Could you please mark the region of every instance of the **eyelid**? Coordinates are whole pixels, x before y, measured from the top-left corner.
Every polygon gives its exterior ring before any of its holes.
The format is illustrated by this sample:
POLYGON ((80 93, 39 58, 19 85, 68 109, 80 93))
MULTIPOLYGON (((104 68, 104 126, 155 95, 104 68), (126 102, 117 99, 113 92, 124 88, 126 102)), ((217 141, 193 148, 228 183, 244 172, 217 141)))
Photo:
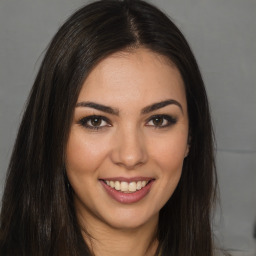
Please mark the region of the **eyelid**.
POLYGON ((107 127, 112 126, 111 121, 109 119, 104 116, 98 115, 91 115, 84 117, 80 119, 79 118, 78 124, 87 129, 96 130, 103 129, 107 127), (106 125, 100 126, 96 126, 88 125, 88 122, 93 119, 96 118, 101 119, 101 120, 106 122, 108 124, 106 125))
POLYGON ((146 126, 147 126, 159 129, 161 128, 165 128, 173 125, 176 124, 177 120, 177 118, 171 115, 165 114, 156 114, 154 115, 149 117, 146 121, 146 126), (147 124, 155 118, 162 118, 166 120, 167 122, 167 124, 158 126, 156 125, 149 125, 147 124))
MULTIPOLYGON (((104 128, 112 126, 111 120, 106 117, 101 115, 94 115, 96 114, 92 115, 86 116, 80 119, 79 118, 78 124, 82 126, 84 128, 92 130, 97 130, 104 129, 104 128), (103 121, 107 123, 105 125, 101 125, 101 122, 99 126, 97 126, 89 125, 88 122, 93 120, 94 118, 97 119, 101 119, 99 120, 103 121)), ((171 115, 167 114, 157 114, 150 116, 146 121, 146 126, 156 128, 165 128, 173 125, 177 122, 177 118, 171 115), (154 120, 154 118, 159 118, 163 119, 166 124, 162 125, 163 124, 158 125, 154 124, 150 124, 148 123, 154 120)))

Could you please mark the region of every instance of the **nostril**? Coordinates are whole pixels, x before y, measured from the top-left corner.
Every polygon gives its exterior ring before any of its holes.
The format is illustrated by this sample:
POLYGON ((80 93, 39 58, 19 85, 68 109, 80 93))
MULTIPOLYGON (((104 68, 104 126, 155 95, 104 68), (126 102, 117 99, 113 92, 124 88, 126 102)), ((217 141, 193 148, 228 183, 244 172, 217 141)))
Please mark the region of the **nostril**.
POLYGON ((119 130, 119 133, 115 134, 117 135, 116 142, 113 146, 111 153, 111 158, 114 163, 118 165, 126 168, 130 170, 136 168, 146 162, 148 157, 147 150, 144 139, 143 141, 143 136, 139 136, 138 130, 132 130, 128 129, 130 130, 119 130))

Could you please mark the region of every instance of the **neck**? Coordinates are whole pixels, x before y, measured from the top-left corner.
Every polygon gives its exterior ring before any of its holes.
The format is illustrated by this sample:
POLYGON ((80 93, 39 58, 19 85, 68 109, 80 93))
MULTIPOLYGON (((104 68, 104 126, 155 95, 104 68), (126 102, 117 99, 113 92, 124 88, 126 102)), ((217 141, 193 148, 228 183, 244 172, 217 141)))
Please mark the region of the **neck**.
POLYGON ((87 225, 82 225, 86 228, 86 232, 87 233, 83 232, 83 236, 88 246, 95 256, 131 256, 129 255, 138 256, 154 256, 157 249, 158 243, 156 236, 158 221, 158 214, 150 220, 145 224, 139 227, 128 229, 119 229, 112 227, 108 226, 107 224, 101 223, 95 226, 95 222, 93 225, 88 225, 88 223, 93 223, 87 220, 87 225), (90 233, 90 237, 86 235, 90 233))

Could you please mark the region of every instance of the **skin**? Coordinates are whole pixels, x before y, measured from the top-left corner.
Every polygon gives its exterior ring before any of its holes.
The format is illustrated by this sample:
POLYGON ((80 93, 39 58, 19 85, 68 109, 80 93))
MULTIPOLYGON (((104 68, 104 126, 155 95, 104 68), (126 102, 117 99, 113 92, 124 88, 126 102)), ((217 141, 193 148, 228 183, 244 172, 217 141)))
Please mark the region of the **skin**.
POLYGON ((118 52, 102 60, 91 72, 85 81, 79 95, 67 146, 66 161, 67 176, 74 191, 75 207, 79 221, 94 239, 90 240, 84 235, 85 239, 96 255, 153 255, 157 245, 157 241, 153 242, 157 228, 159 211, 172 195, 180 179, 184 159, 188 153, 188 120, 187 105, 184 86, 181 76, 177 68, 165 57, 143 48, 133 50, 118 52), (129 204, 119 203, 107 194, 99 179, 111 177, 137 177, 140 176, 153 178, 154 182, 148 194, 140 201, 129 204), (175 100, 179 104, 170 104, 147 113, 141 113, 144 108, 158 102, 170 99, 175 100), (112 114, 83 105, 81 102, 93 102, 111 107, 118 113, 112 114), (86 116, 99 115, 109 119, 97 122, 99 129, 91 129, 92 121, 81 122, 86 116), (164 114, 170 116, 177 121, 171 124, 164 118, 158 122, 151 116, 164 114))

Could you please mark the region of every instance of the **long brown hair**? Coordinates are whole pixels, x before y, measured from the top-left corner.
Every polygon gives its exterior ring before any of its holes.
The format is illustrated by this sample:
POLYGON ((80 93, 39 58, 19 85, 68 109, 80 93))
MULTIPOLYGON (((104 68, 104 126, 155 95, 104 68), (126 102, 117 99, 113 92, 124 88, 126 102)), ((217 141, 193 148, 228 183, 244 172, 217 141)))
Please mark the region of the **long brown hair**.
POLYGON ((67 184, 64 161, 66 145, 75 104, 82 85, 88 74, 98 62, 112 53, 129 48, 145 47, 170 59, 178 68, 184 81, 189 115, 190 149, 189 155, 185 158, 181 179, 175 192, 160 212, 157 237, 162 256, 212 256, 214 251, 211 227, 211 212, 216 194, 216 174, 214 160, 212 127, 205 87, 197 64, 189 45, 180 31, 168 17, 155 7, 143 1, 130 1, 106 0, 92 3, 82 8, 72 15, 59 30, 50 44, 34 83, 19 130, 8 170, 0 220, 0 255, 57 255, 91 255, 89 248, 84 241, 75 215, 72 194, 67 184))

